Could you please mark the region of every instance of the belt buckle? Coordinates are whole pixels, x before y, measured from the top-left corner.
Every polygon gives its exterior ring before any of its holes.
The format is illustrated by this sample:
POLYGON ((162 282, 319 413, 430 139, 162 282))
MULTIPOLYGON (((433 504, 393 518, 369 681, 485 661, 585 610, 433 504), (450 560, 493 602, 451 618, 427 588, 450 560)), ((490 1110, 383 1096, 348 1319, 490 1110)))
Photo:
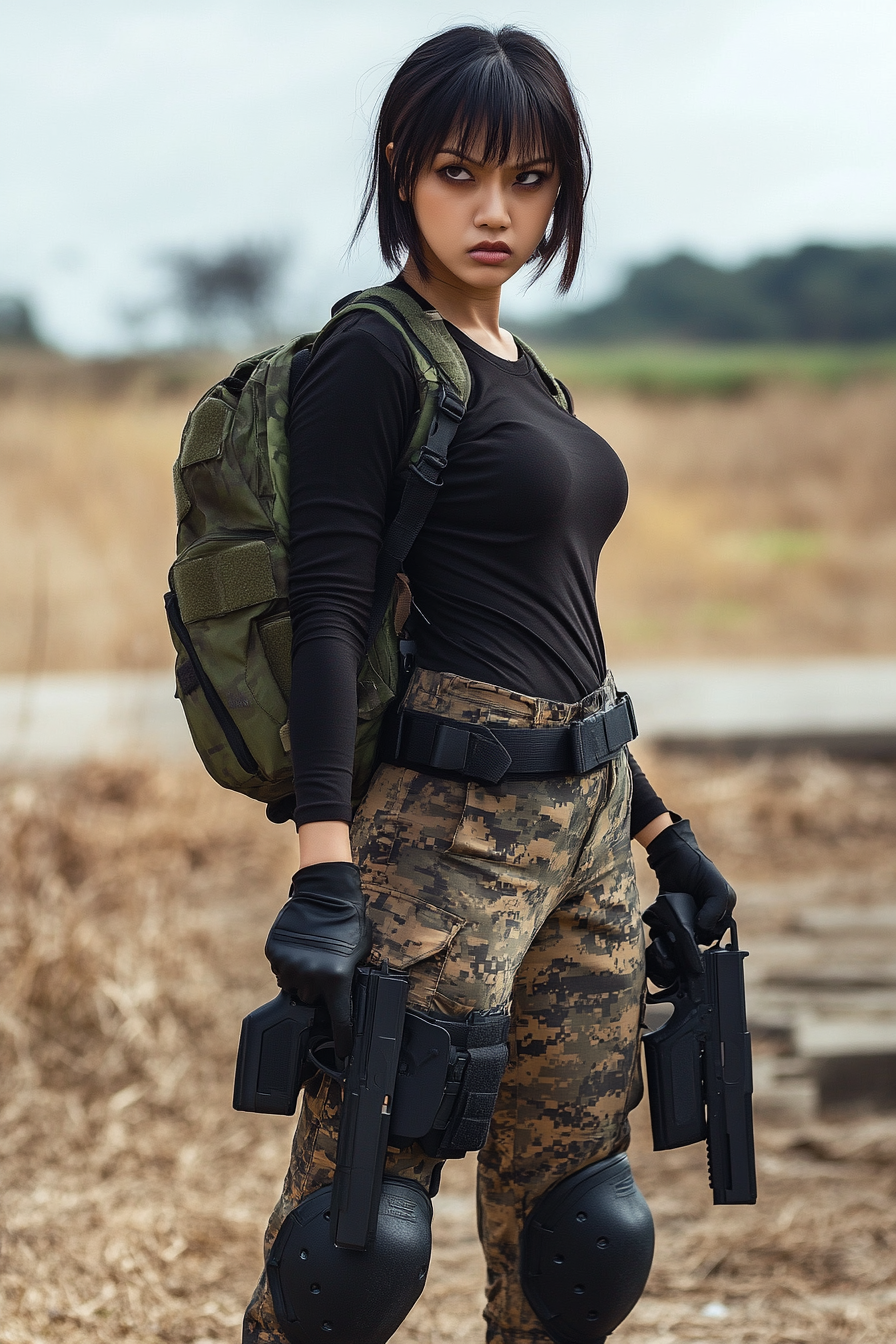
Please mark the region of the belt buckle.
POLYGON ((488 726, 483 724, 471 724, 463 729, 448 723, 443 723, 437 728, 430 759, 433 768, 446 770, 464 775, 478 783, 495 785, 500 783, 512 765, 512 757, 488 726))
POLYGON ((628 692, 621 690, 617 690, 617 699, 625 705, 629 721, 631 736, 629 740, 633 741, 638 738, 639 733, 637 721, 632 701, 628 692))
POLYGON ((574 759, 578 773, 587 773, 599 766, 608 762, 629 742, 637 736, 637 726, 630 698, 625 691, 617 691, 614 703, 573 723, 571 727, 574 759))
POLYGON ((605 727, 605 711, 598 711, 582 719, 571 723, 573 755, 577 773, 582 774, 588 773, 610 758, 605 727))
POLYGON ((455 726, 449 723, 440 723, 436 729, 429 761, 431 768, 463 773, 470 745, 470 735, 469 730, 455 726))

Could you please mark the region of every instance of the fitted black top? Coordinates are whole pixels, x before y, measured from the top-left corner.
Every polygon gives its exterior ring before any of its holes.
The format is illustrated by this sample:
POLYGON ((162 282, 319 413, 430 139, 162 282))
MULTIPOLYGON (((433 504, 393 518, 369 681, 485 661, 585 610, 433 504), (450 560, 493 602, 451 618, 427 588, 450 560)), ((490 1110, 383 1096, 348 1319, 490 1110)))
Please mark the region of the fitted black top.
MULTIPOLYGON (((600 685, 606 669, 595 595, 599 551, 624 511, 628 486, 622 463, 605 440, 554 402, 530 356, 521 352, 514 362, 493 355, 448 324, 469 366, 472 385, 467 410, 452 444, 441 490, 405 565, 417 609, 412 618, 418 665, 503 686, 531 696, 576 702, 600 685)), ((290 728, 296 787, 296 824, 331 819, 349 821, 356 710, 356 678, 368 626, 376 561, 386 521, 395 513, 402 490, 394 475, 420 406, 418 387, 409 353, 400 335, 376 313, 350 315, 320 347, 296 390, 290 410, 291 502, 290 607, 294 631, 290 728)), ((635 782, 634 831, 665 809, 638 769, 635 782)))

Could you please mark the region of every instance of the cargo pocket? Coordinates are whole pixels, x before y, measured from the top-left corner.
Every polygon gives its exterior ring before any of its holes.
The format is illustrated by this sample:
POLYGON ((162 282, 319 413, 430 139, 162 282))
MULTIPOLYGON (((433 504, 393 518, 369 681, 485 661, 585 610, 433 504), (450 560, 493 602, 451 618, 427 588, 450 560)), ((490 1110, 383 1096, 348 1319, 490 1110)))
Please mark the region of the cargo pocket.
POLYGON ((376 884, 391 887, 396 883, 412 896, 419 888, 414 855, 420 850, 444 852, 451 846, 464 806, 466 788, 462 782, 424 774, 407 767, 384 764, 379 766, 355 815, 352 828, 352 847, 362 871, 376 884))
POLYGON ((396 831, 414 775, 412 770, 389 764, 379 766, 364 797, 354 815, 351 830, 352 850, 363 873, 371 869, 382 870, 389 861, 393 847, 396 831))
POLYGON ((539 869, 546 869, 556 857, 578 844, 589 816, 581 804, 582 785, 577 777, 553 777, 542 780, 508 780, 495 787, 472 782, 467 785, 465 802, 448 852, 462 859, 483 861, 520 870, 529 878, 535 878, 539 869))
POLYGON ((386 961, 393 970, 409 971, 411 983, 408 1005, 425 1010, 429 1009, 443 972, 450 945, 465 923, 462 918, 423 901, 387 888, 362 882, 367 902, 367 911, 373 926, 373 947, 370 957, 371 965, 381 965, 386 961))

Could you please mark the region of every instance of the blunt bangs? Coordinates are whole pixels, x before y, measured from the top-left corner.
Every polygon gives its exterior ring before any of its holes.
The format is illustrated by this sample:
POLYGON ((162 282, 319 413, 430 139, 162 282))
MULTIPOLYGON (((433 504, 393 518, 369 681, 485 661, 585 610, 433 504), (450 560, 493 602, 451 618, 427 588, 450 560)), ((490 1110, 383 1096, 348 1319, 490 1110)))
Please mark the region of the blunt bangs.
POLYGON ((446 145, 465 156, 502 164, 515 157, 520 163, 545 158, 558 170, 560 186, 549 228, 532 260, 537 263, 533 280, 540 276, 562 252, 563 263, 557 287, 561 293, 571 289, 581 253, 585 201, 591 170, 590 152, 575 97, 557 59, 543 42, 518 28, 504 27, 498 30, 467 26, 448 30, 422 44, 402 64, 385 94, 378 118, 365 197, 355 239, 375 207, 381 252, 387 264, 399 266, 408 255, 426 277, 421 241, 410 200, 415 183, 446 145), (391 166, 386 156, 386 145, 394 146, 391 166))

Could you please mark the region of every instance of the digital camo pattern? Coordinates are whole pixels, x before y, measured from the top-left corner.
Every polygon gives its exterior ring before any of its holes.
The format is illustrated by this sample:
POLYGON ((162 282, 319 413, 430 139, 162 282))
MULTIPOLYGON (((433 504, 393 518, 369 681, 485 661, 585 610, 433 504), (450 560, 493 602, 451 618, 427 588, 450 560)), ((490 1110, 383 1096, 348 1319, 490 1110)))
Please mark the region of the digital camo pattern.
MULTIPOLYGON (((510 1058, 486 1146, 479 1156, 478 1217, 488 1270, 487 1338, 505 1344, 550 1344, 523 1295, 518 1276, 519 1232, 535 1200, 557 1180, 628 1146, 627 1114, 642 1096, 637 1047, 644 982, 642 929, 629 840, 630 775, 625 753, 586 776, 512 781, 488 788, 389 765, 380 767, 354 822, 353 839, 375 933, 372 959, 409 972, 411 1006, 451 1016, 511 1004, 510 1058)), ((539 700, 446 674, 416 671, 407 706, 464 721, 524 727, 560 725, 597 707, 599 692, 582 707, 539 700)), ((338 1086, 321 1074, 306 1090, 283 1194, 269 1224, 265 1245, 267 1254, 285 1217, 305 1196, 333 1180, 339 1100, 338 1086)), ((283 1344, 264 1274, 246 1314, 244 1344, 283 1344)), ((387 1170, 429 1185, 436 1162, 416 1147, 388 1152, 387 1170)))

